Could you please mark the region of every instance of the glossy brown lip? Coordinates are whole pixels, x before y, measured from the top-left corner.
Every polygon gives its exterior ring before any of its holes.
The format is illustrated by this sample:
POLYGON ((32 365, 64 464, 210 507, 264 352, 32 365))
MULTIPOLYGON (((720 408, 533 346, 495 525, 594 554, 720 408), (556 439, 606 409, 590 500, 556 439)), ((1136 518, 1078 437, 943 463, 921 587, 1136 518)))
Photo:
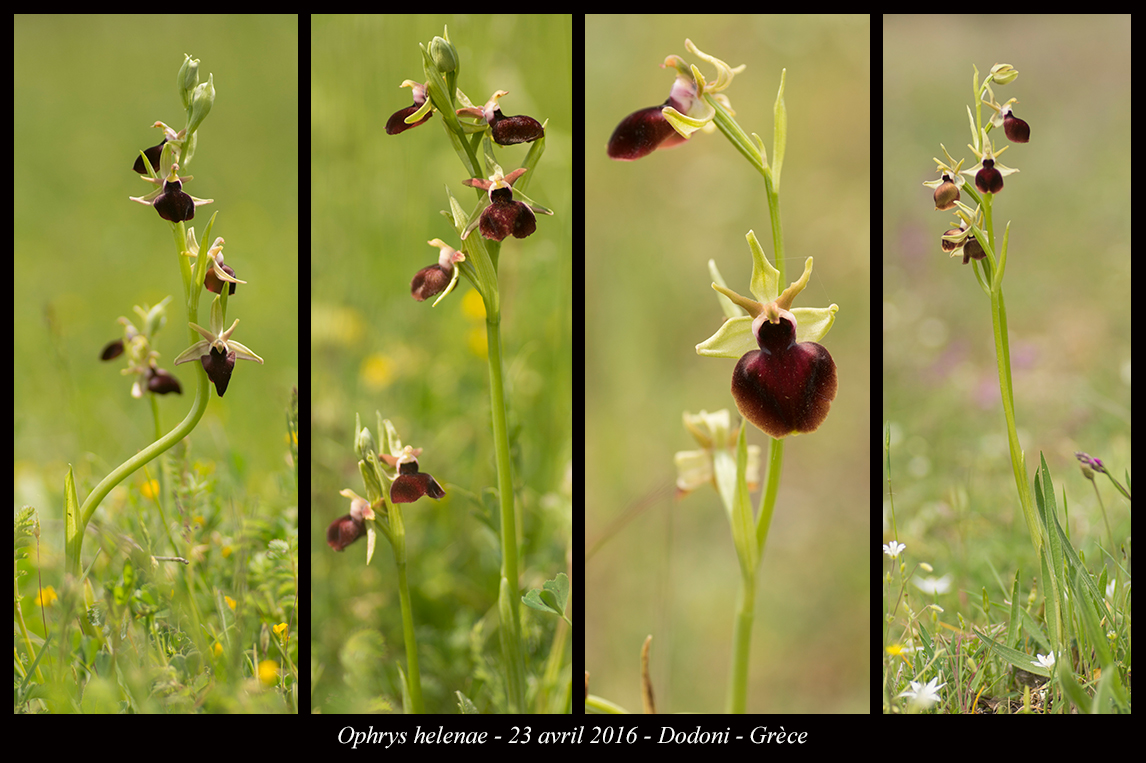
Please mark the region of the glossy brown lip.
POLYGON ((327 536, 328 545, 333 549, 340 552, 364 534, 365 530, 364 521, 355 519, 348 514, 337 519, 328 527, 327 536))

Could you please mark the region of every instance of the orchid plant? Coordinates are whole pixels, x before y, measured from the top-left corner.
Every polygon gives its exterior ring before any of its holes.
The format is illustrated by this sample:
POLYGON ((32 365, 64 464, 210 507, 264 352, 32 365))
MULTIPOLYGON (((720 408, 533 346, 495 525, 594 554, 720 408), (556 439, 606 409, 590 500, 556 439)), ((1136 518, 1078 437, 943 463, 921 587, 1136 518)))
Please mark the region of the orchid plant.
MULTIPOLYGON (((188 437, 200 422, 206 410, 212 385, 221 398, 227 390, 237 359, 264 363, 254 351, 232 338, 239 320, 224 330, 228 297, 235 294, 236 284, 246 284, 223 259, 223 237, 209 245, 217 213, 207 222, 201 235, 186 224, 194 218, 197 208, 214 200, 192 197, 183 188, 193 177, 178 174, 191 163, 198 144, 199 131, 215 102, 216 92, 212 75, 200 82, 199 61, 186 54, 175 81, 187 122, 178 132, 160 120, 153 123, 164 132, 159 144, 140 151, 130 168, 155 189, 129 200, 151 207, 171 230, 174 246, 173 261, 182 279, 181 299, 166 298, 154 306, 145 304, 134 307, 135 321, 120 316, 121 335, 103 347, 99 358, 105 362, 121 358, 127 363, 121 374, 132 377, 131 397, 148 400, 155 439, 110 471, 81 502, 71 466, 66 473, 64 499, 65 559, 70 591, 82 586, 82 607, 78 621, 84 635, 100 646, 119 641, 118 626, 104 619, 106 610, 123 602, 99 602, 88 573, 93 559, 84 569, 84 540, 96 510, 113 489, 144 466, 188 437), (173 366, 194 362, 194 398, 182 422, 165 432, 157 396, 183 394, 183 385, 171 370, 161 367, 157 338, 174 303, 184 313, 189 345, 171 361, 173 366), (209 330, 199 325, 199 304, 204 289, 215 294, 210 309, 209 330)), ((149 487, 161 517, 163 530, 176 555, 156 557, 148 547, 147 562, 174 561, 189 566, 183 581, 187 588, 188 618, 201 655, 210 652, 194 596, 191 539, 173 531, 165 513, 171 502, 170 476, 164 468, 158 487, 149 487)), ((36 655, 29 640, 29 654, 36 655)))
MULTIPOLYGON (((931 189, 935 211, 951 211, 957 219, 938 239, 940 250, 972 267, 977 283, 990 304, 998 378, 1011 463, 1017 497, 1039 565, 1038 582, 1046 602, 1039 607, 1035 590, 1022 598, 1018 571, 1009 594, 1009 625, 974 630, 975 636, 996 659, 1010 665, 1015 684, 1023 686, 1025 708, 1031 708, 1031 687, 1052 678, 1054 692, 1047 694, 1046 707, 1069 708, 1064 699, 1086 712, 1129 711, 1129 692, 1122 686, 1118 633, 1129 630, 1129 616, 1108 601, 1116 585, 1106 588, 1107 569, 1094 575, 1060 522, 1056 492, 1045 457, 1039 457, 1032 485, 1018 437, 1006 304, 1003 287, 1009 252, 1010 221, 997 236, 996 216, 1002 192, 1015 193, 1010 177, 1020 171, 999 161, 1004 152, 1031 141, 1031 126, 1016 114, 1016 97, 1000 103, 994 90, 1014 83, 1020 73, 1008 63, 995 64, 984 78, 973 66, 972 93, 974 107, 966 107, 971 139, 968 148, 978 162, 964 169, 967 158, 955 159, 942 143, 943 159, 934 158, 937 177, 922 184, 931 189), (1086 660, 1095 664, 1096 693, 1092 698, 1074 675, 1077 666, 1086 660), (1024 652, 1023 641, 1032 637, 1048 654, 1024 652), (1019 613, 1020 599, 1026 599, 1027 612, 1019 613), (1075 660, 1055 660, 1072 651, 1075 660), (1001 145, 1000 127, 1008 145, 1001 145)), ((914 617, 910 617, 898 644, 888 632, 901 603, 906 599, 911 572, 902 558, 906 545, 899 542, 893 504, 890 511, 895 539, 884 546, 884 553, 898 567, 900 594, 884 597, 887 610, 885 634, 885 712, 893 712, 893 700, 907 698, 907 710, 921 712, 941 700, 952 704, 964 698, 940 695, 940 676, 923 683, 922 679, 941 659, 943 644, 921 629, 917 635, 914 617), (927 642, 927 650, 911 650, 907 644, 914 638, 927 642), (905 689, 892 697, 896 687, 905 689)), ((1100 460, 1078 452, 1084 476, 1093 481, 1094 473, 1108 473, 1100 460)), ((990 670, 973 669, 973 684, 982 696, 990 670)), ((942 593, 950 583, 950 574, 931 581, 930 593, 942 593)), ((987 588, 983 589, 982 607, 989 618, 995 617, 987 588)), ((884 575, 885 592, 895 582, 892 571, 884 575)), ((1128 503, 1130 492, 1110 477, 1128 503)), ((957 674, 962 670, 962 658, 950 662, 957 674)), ((919 612, 919 606, 904 605, 906 612, 919 612)), ((1108 524, 1111 549, 1118 548, 1108 524)), ((890 427, 884 445, 890 451, 890 427)), ((887 471, 890 489, 890 458, 888 454, 887 471)))
POLYGON ((110 472, 80 505, 70 470, 66 482, 66 541, 69 573, 79 577, 84 531, 100 503, 118 483, 192 433, 205 412, 212 383, 221 398, 227 390, 237 359, 264 363, 254 351, 232 338, 239 319, 224 331, 228 297, 235 292, 235 285, 247 283, 236 278, 234 269, 223 261, 224 239, 219 237, 208 247, 217 213, 209 220, 201 237, 185 223, 194 218, 196 208, 214 200, 191 197, 182 188, 193 177, 178 175, 179 168, 189 166, 197 147, 199 130, 212 108, 216 95, 212 76, 200 83, 199 60, 187 55, 177 75, 177 86, 188 122, 179 132, 157 120, 153 126, 163 130, 163 139, 156 145, 140 152, 132 168, 145 181, 157 187, 151 193, 130 200, 152 207, 171 226, 176 260, 183 282, 182 303, 192 344, 175 358, 174 365, 197 361, 202 373, 196 373, 196 394, 190 410, 180 424, 162 436, 154 394, 181 393, 179 381, 168 371, 158 368, 151 340, 165 320, 169 297, 154 307, 136 307, 143 322, 142 331, 125 318, 119 320, 125 331, 122 338, 106 346, 101 356, 106 361, 126 352, 128 366, 123 373, 137 376, 132 395, 142 398, 144 388, 151 394, 157 439, 110 472), (216 294, 210 309, 210 330, 198 325, 199 301, 204 288, 216 294))
MULTIPOLYGON (((416 302, 432 300, 435 307, 452 293, 463 275, 480 295, 485 307, 494 455, 497 465, 498 528, 502 559, 498 593, 499 633, 508 713, 526 711, 526 667, 520 608, 540 601, 550 614, 563 615, 564 598, 548 598, 549 587, 522 598, 518 591, 521 554, 514 503, 514 488, 506 405, 501 332, 501 298, 498 269, 502 243, 508 239, 527 239, 537 231, 538 216, 553 212, 524 193, 545 151, 545 123, 526 115, 505 116, 500 103, 511 93, 497 89, 483 106, 475 106, 458 85, 463 62, 447 31, 421 47, 423 72, 418 81, 407 79, 399 85, 412 91, 412 103, 393 113, 386 122, 386 133, 394 138, 393 150, 401 150, 400 141, 427 140, 430 132, 413 128, 439 124, 462 165, 462 173, 450 180, 477 190, 476 203, 466 203, 447 188, 444 236, 427 242, 440 251, 437 260, 415 272, 409 290, 416 302), (504 170, 497 157, 502 147, 529 145, 519 167, 504 170)), ((367 496, 344 490, 340 493, 351 501, 349 512, 329 525, 326 538, 332 550, 341 551, 361 537, 367 537, 366 563, 373 557, 376 534, 381 533, 391 545, 398 568, 407 663, 401 680, 407 712, 425 712, 418 661, 418 648, 407 580, 407 557, 402 505, 426 497, 442 500, 448 494, 433 476, 419 469, 420 449, 402 446, 392 423, 378 415, 378 437, 384 448, 377 452, 371 432, 356 423, 355 446, 367 496)))
MULTIPOLYGON (((747 444, 746 427, 732 421, 728 410, 685 416, 685 424, 697 440, 700 450, 677 453, 678 493, 683 494, 705 484, 715 487, 728 515, 742 575, 735 620, 727 712, 746 712, 749 651, 754 620, 757 577, 779 491, 786 437, 816 431, 825 421, 838 388, 836 367, 828 349, 820 343, 834 323, 838 305, 814 308, 792 306, 811 278, 814 260, 807 258, 802 276, 786 287, 779 189, 788 132, 783 70, 774 107, 774 126, 771 161, 758 134, 745 132, 738 122, 726 92, 746 66, 733 67, 699 49, 687 38, 684 46, 697 59, 715 68, 715 76, 707 79, 697 66, 676 55, 667 56, 661 66, 676 73, 668 99, 661 105, 640 109, 621 120, 606 146, 609 157, 621 161, 635 161, 658 151, 692 142, 696 133, 721 132, 762 178, 767 199, 775 264, 771 263, 752 230, 746 236, 753 262, 750 290, 754 298, 744 297, 727 287, 713 259, 708 262, 712 284, 726 319, 715 334, 695 346, 699 356, 738 359, 732 372, 731 391, 741 416, 770 437, 766 487, 754 517, 748 491, 758 483, 758 449, 747 444)), ((618 710, 613 704, 587 693, 586 708, 607 712, 618 710)), ((650 708, 651 686, 646 685, 646 709, 650 708)))

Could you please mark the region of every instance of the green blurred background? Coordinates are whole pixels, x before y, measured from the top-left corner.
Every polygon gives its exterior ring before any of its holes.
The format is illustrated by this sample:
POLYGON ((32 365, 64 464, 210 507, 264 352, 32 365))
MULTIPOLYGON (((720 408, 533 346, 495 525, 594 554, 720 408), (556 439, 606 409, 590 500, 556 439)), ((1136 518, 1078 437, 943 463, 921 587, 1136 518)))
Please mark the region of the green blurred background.
MULTIPOLYGON (((61 515, 63 479, 68 462, 75 464, 81 499, 111 468, 153 440, 148 403, 130 398, 131 380, 120 375, 122 360, 100 363, 100 349, 123 334, 117 317, 137 319, 131 307, 175 296, 166 327, 159 335, 160 364, 181 379, 184 394, 160 398, 162 425, 168 430, 187 414, 194 392, 193 365, 172 368, 171 362, 189 343, 170 225, 155 212, 127 199, 152 190, 131 169, 139 152, 161 140, 156 119, 181 130, 186 120, 175 82, 185 52, 200 60, 201 80, 214 73, 215 106, 201 128, 187 192, 216 202, 199 208, 192 223, 200 234, 213 213, 219 212, 213 232, 226 238, 226 260, 247 283, 230 299, 228 320, 242 319, 234 337, 265 358, 265 365, 240 362, 222 401, 213 392, 207 413, 194 434, 192 457, 219 461, 221 479, 247 490, 278 489, 287 437, 285 419, 292 386, 298 383, 298 195, 297 18, 293 16, 147 16, 16 16, 14 22, 14 382, 16 503, 36 504, 45 520, 61 515)), ((209 299, 200 303, 200 325, 209 325, 209 299)), ((45 525, 54 533, 62 523, 45 525)))
MULTIPOLYGON (((920 184, 937 177, 932 157, 943 158, 940 142, 967 168, 975 164, 966 107, 972 106, 972 63, 985 75, 995 63, 1009 63, 1020 71, 1015 82, 993 89, 999 103, 1018 97, 1014 112, 1031 126, 1031 142, 1010 146, 999 161, 1021 171, 1008 177, 994 205, 997 237, 1012 220, 1005 283, 1019 437, 1031 476, 1042 451, 1060 491, 1066 487, 1074 539, 1094 559, 1093 541, 1108 542, 1092 489, 1081 477, 1072 453, 1080 449, 1102 458, 1121 480, 1130 463, 1130 248, 1131 199, 1130 17, 1098 16, 889 16, 884 19, 884 305, 884 405, 892 430, 892 478, 901 539, 942 573, 955 572, 958 591, 999 590, 996 570, 1007 587, 1018 566, 1029 572, 1035 562, 1015 490, 1000 399, 989 302, 970 269, 940 252, 939 238, 956 218, 933 209, 932 190, 920 184)), ((1107 500, 1113 522, 1128 534, 1130 517, 1107 500)), ((1001 130, 991 132, 997 148, 1009 144, 1001 130)))
MULTIPOLYGON (((500 102, 505 115, 527 114, 547 123, 545 153, 527 190, 530 197, 556 212, 539 218, 535 235, 503 241, 500 256, 502 331, 510 425, 525 552, 522 582, 533 587, 565 568, 569 528, 568 471, 572 455, 572 234, 583 224, 572 200, 572 24, 570 15, 417 15, 393 16, 317 16, 312 19, 312 375, 313 381, 312 552, 315 658, 324 676, 314 691, 325 712, 350 711, 371 696, 395 693, 395 660, 403 658, 393 554, 382 540, 371 566, 365 567, 365 542, 336 555, 327 545, 321 531, 350 505, 337 491, 348 487, 364 494, 353 450, 355 413, 374 431, 377 410, 393 421, 405 444, 424 448, 419 465, 442 483, 448 494, 439 504, 426 498, 405 509, 415 614, 425 639, 423 655, 428 707, 452 707, 451 689, 472 686, 473 666, 467 640, 469 629, 496 605, 498 563, 495 538, 481 516, 493 506, 483 490, 496 484, 490 423, 485 321, 480 298, 465 279, 438 307, 413 301, 408 289, 415 272, 437 260, 438 250, 425 244, 434 237, 460 245, 440 210, 448 208, 446 186, 468 208, 477 198, 437 116, 417 128, 392 137, 383 130, 389 115, 413 102, 404 79, 423 80, 421 50, 446 24, 462 63, 458 85, 477 106, 498 89, 510 91, 500 102), (395 638, 376 685, 341 669, 338 660, 351 632, 369 626, 395 638)), ((507 172, 519 166, 530 146, 497 147, 498 160, 507 172)), ((524 627, 551 627, 552 621, 526 610, 524 627)), ((490 623, 483 639, 497 633, 490 623)))
MULTIPOLYGON (((689 58, 684 38, 733 66, 748 64, 727 92, 742 127, 759 133, 771 152, 774 100, 785 67, 789 131, 781 189, 789 281, 799 276, 805 257, 815 256, 815 272, 796 305, 840 305, 836 324, 824 341, 837 363, 841 389, 818 433, 789 439, 779 500, 762 569, 751 665, 749 709, 755 712, 867 712, 870 619, 868 611, 869 443, 869 28, 867 16, 607 16, 586 19, 586 534, 591 540, 631 502, 674 481, 673 453, 696 447, 681 424, 681 411, 736 409, 728 388, 735 361, 699 358, 693 347, 714 332, 723 318, 708 277, 707 259, 715 258, 729 286, 746 295, 752 265, 744 234, 752 228, 772 255, 770 227, 762 180, 720 134, 697 134, 688 144, 630 163, 610 162, 604 150, 614 127, 631 111, 664 102, 676 73, 657 68, 669 53, 689 58)), ((587 563, 586 667, 592 674, 591 691, 639 711, 639 651, 646 634, 653 633, 652 671, 660 711, 711 712, 724 708, 738 570, 726 516, 712 490, 702 490, 680 502, 658 501, 587 563)), ((767 437, 753 429, 748 440, 766 447, 767 437)), ((713 67, 691 59, 709 77, 713 67)))

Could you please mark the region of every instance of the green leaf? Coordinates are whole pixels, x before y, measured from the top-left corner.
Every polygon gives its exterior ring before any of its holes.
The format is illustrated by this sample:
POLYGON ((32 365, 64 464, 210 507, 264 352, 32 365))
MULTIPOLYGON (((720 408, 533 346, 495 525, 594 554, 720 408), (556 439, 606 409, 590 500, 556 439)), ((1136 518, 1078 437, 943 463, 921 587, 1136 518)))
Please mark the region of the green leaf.
POLYGON ((786 148, 787 126, 787 114, 786 105, 783 97, 786 75, 786 69, 782 69, 781 81, 776 101, 774 107, 774 138, 773 153, 771 169, 774 189, 778 191, 780 187, 782 165, 786 148))
POLYGON ((72 468, 70 464, 65 481, 65 549, 67 565, 67 571, 78 578, 80 573, 80 556, 82 548, 82 535, 83 531, 79 515, 79 505, 72 468))

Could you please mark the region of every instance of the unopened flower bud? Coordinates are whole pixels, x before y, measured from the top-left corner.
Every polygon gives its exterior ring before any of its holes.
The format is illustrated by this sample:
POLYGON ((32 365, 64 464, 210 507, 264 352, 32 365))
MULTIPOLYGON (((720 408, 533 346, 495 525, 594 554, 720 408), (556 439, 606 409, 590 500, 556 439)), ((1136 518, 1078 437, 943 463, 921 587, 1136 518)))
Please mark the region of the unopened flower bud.
POLYGON ((192 59, 189 55, 185 54, 185 60, 177 76, 177 85, 179 89, 184 108, 189 108, 191 103, 192 92, 199 83, 198 71, 199 59, 192 59))
POLYGON ((446 74, 452 72, 457 68, 458 60, 456 50, 452 44, 441 37, 435 36, 431 43, 431 57, 437 67, 442 74, 446 74))
POLYGON ((187 135, 193 134, 209 113, 215 99, 215 90, 213 86, 213 73, 206 83, 199 84, 194 90, 191 97, 191 106, 192 112, 190 121, 187 128, 187 135))

